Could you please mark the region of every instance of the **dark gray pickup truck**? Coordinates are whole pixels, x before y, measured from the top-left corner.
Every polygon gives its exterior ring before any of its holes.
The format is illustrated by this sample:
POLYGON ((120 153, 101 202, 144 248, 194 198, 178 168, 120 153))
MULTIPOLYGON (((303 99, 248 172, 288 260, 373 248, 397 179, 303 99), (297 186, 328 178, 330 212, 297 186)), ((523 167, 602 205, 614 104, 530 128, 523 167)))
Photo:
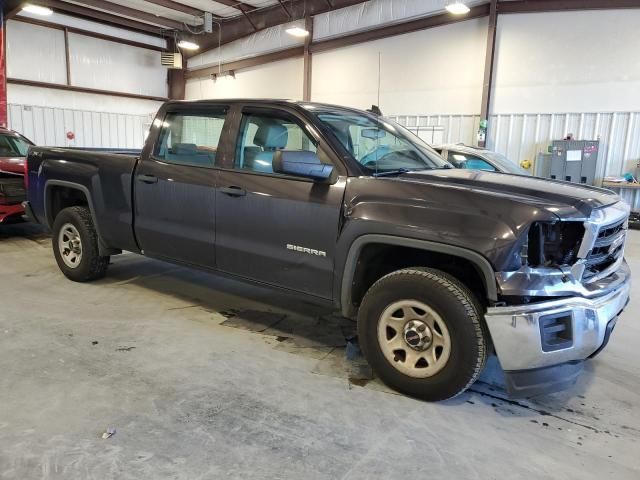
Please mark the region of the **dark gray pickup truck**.
POLYGON ((360 343, 367 359, 383 381, 403 393, 429 400, 443 400, 461 393, 478 378, 488 356, 495 352, 506 374, 508 388, 514 396, 527 396, 563 387, 576 379, 583 362, 602 350, 630 296, 630 271, 623 257, 630 208, 608 190, 515 175, 454 169, 426 144, 400 126, 369 112, 321 104, 280 101, 231 100, 167 103, 159 111, 140 156, 32 147, 27 159, 29 216, 52 229, 54 255, 61 270, 71 281, 91 281, 106 274, 110 256, 126 251, 215 271, 294 292, 333 305, 346 317, 357 318, 360 343))

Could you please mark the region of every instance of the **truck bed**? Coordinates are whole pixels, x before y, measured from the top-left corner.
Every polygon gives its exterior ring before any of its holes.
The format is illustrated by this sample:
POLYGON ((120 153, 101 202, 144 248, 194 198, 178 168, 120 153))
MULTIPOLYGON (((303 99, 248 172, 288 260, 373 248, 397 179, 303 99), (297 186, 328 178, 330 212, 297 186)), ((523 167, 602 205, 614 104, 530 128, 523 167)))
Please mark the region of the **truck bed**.
POLYGON ((135 150, 135 154, 114 151, 105 152, 64 148, 32 147, 27 158, 30 185, 38 184, 39 188, 29 189, 29 202, 38 221, 52 227, 52 210, 58 205, 51 200, 60 197, 63 205, 65 190, 71 186, 85 193, 87 204, 92 210, 103 239, 107 244, 122 246, 128 250, 137 251, 137 246, 133 232, 133 224, 132 179, 140 153, 135 150))

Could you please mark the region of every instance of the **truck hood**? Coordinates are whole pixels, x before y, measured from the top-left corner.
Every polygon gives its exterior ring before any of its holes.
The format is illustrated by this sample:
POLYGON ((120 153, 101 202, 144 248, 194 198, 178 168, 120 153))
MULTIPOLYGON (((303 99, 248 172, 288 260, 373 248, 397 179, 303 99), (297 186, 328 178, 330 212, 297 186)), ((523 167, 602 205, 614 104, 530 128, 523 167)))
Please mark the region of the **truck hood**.
POLYGON ((17 174, 18 175, 24 175, 24 167, 25 157, 0 157, 0 172, 17 174))
POLYGON ((612 205, 621 199, 611 191, 590 186, 518 175, 480 171, 453 169, 446 170, 410 172, 397 177, 399 181, 410 182, 472 190, 477 193, 505 197, 514 202, 529 204, 553 213, 562 218, 574 216, 590 217, 592 210, 612 205))

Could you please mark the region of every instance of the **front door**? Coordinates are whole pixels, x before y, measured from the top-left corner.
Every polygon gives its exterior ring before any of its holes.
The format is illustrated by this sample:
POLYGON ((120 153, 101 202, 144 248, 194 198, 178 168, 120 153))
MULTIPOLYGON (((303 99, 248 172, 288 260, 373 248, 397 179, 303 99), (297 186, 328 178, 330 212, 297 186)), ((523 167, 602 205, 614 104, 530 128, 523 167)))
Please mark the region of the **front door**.
POLYGON ((209 107, 201 110, 168 112, 164 119, 152 153, 142 160, 135 173, 134 180, 135 210, 135 233, 140 247, 147 255, 210 267, 215 267, 215 196, 216 173, 214 167, 226 116, 225 109, 209 107))
POLYGON ((216 247, 217 265, 220 270, 254 280, 287 288, 329 299, 332 295, 334 258, 345 186, 345 177, 341 174, 334 184, 324 184, 274 173, 272 167, 273 154, 279 150, 302 150, 315 152, 323 163, 332 163, 327 154, 329 147, 306 128, 304 123, 291 112, 283 110, 244 107, 233 162, 219 172, 216 194, 216 247))

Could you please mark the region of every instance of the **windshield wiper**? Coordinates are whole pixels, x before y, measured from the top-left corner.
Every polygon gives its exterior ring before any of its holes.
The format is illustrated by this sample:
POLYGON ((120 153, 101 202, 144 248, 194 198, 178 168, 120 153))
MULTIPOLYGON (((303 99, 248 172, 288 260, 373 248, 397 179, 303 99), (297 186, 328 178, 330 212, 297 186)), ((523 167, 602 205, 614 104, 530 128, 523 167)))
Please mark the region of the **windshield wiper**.
POLYGON ((384 171, 377 172, 372 174, 372 176, 377 177, 393 176, 408 173, 413 171, 405 168, 400 168, 400 169, 384 171))
POLYGON ((442 167, 434 167, 416 168, 412 169, 402 168, 391 170, 377 172, 372 174, 372 176, 377 177, 382 177, 399 175, 413 172, 431 170, 446 169, 450 169, 454 167, 448 166, 444 166, 442 167))

